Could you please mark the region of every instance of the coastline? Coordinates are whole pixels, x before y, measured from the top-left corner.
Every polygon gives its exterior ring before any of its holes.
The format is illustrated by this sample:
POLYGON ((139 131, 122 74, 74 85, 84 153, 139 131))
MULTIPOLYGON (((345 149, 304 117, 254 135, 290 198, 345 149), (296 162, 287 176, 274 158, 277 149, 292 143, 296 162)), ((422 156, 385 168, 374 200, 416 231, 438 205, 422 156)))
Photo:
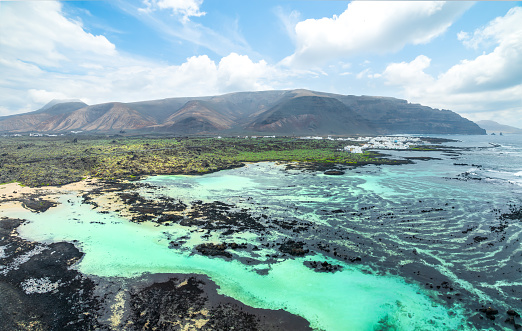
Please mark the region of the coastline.
MULTIPOLYGON (((218 286, 207 275, 178 273, 166 274, 155 273, 142 275, 134 278, 102 277, 84 275, 74 266, 83 259, 84 254, 74 241, 45 243, 28 241, 20 237, 16 229, 26 221, 4 217, 0 217, 0 258, 6 267, 0 268, 0 288, 5 294, 1 295, 2 306, 9 309, 0 309, 0 316, 6 328, 66 329, 72 325, 77 329, 86 329, 104 327, 114 329, 126 328, 137 329, 153 327, 166 328, 160 320, 177 320, 176 325, 182 328, 196 329, 287 330, 309 330, 309 322, 303 318, 284 311, 250 307, 232 298, 218 293, 218 286), (26 306, 24 314, 15 313, 13 308, 20 304, 26 306), (185 305, 172 312, 170 306, 179 304, 181 300, 185 305), (65 286, 73 278, 81 280, 73 286, 65 286), (28 279, 35 283, 30 287, 23 285, 28 279), (168 297, 176 300, 167 304, 164 300, 168 297), (82 296, 78 298, 76 291, 81 291, 82 296), (43 305, 51 300, 54 305, 43 305), (158 290, 164 292, 157 298, 158 290), (153 304, 150 300, 162 300, 153 304), (158 323, 157 314, 162 316, 158 323), (71 313, 67 308, 72 304, 71 313)), ((89 203, 101 213, 120 211, 119 215, 129 221, 137 214, 128 212, 130 206, 119 200, 117 195, 128 187, 123 183, 104 183, 94 179, 86 179, 79 182, 53 187, 26 187, 16 183, 0 185, 0 209, 6 212, 28 210, 34 214, 48 210, 30 208, 23 203, 29 199, 37 201, 52 201, 56 205, 60 196, 66 194, 88 197, 89 203)))
MULTIPOLYGON (((206 255, 213 259, 235 260, 246 265, 258 263, 252 260, 248 255, 256 252, 253 241, 246 241, 246 247, 242 247, 242 242, 237 239, 236 233, 253 231, 265 237, 271 232, 279 232, 291 238, 301 238, 302 241, 287 244, 279 239, 271 237, 266 238, 271 245, 275 245, 270 254, 275 256, 267 259, 268 263, 276 263, 283 258, 293 258, 291 253, 302 254, 314 258, 305 251, 312 250, 327 257, 329 261, 310 261, 308 268, 315 268, 317 272, 331 272, 336 270, 335 261, 343 259, 357 265, 379 265, 390 273, 404 278, 409 282, 420 285, 421 290, 427 290, 439 303, 444 302, 447 307, 466 303, 466 308, 474 308, 469 313, 468 325, 488 327, 489 317, 486 307, 491 306, 501 309, 516 308, 512 300, 504 304, 490 303, 491 291, 487 292, 490 296, 480 296, 474 299, 477 293, 471 293, 458 284, 460 277, 468 283, 478 276, 481 281, 485 275, 474 271, 464 275, 459 274, 456 278, 448 277, 442 269, 434 273, 433 268, 424 264, 436 265, 443 262, 427 251, 418 248, 419 246, 436 244, 438 242, 425 236, 433 232, 423 232, 423 224, 416 221, 415 218, 431 220, 444 219, 452 229, 442 240, 450 240, 454 236, 460 242, 481 252, 496 249, 502 245, 496 245, 496 240, 500 240, 510 222, 516 229, 517 223, 509 220, 519 217, 515 208, 512 216, 506 213, 491 214, 492 220, 486 224, 484 229, 477 229, 471 217, 470 222, 453 222, 459 218, 465 220, 469 217, 463 212, 468 209, 465 203, 460 203, 458 198, 454 197, 434 203, 425 197, 421 198, 424 202, 414 199, 415 207, 411 210, 416 210, 415 216, 401 215, 410 203, 393 209, 391 214, 381 215, 378 210, 371 210, 379 200, 368 200, 369 204, 360 205, 359 198, 354 201, 356 207, 351 208, 350 203, 342 205, 333 204, 326 210, 318 210, 321 218, 330 219, 335 218, 341 220, 355 218, 365 215, 370 224, 375 222, 378 237, 358 238, 348 232, 351 243, 348 247, 343 247, 333 231, 322 232, 317 229, 320 225, 304 215, 309 212, 306 205, 299 205, 304 214, 296 222, 291 216, 283 218, 263 220, 248 204, 258 204, 257 210, 274 205, 266 204, 266 199, 262 198, 263 194, 270 196, 277 193, 277 189, 284 181, 269 184, 262 172, 260 176, 262 187, 249 187, 244 196, 233 199, 223 199, 223 194, 214 197, 211 191, 197 191, 197 195, 206 194, 214 200, 200 202, 188 200, 184 201, 185 206, 179 202, 175 195, 171 198, 160 198, 161 193, 158 187, 140 181, 102 180, 89 184, 89 179, 75 184, 53 187, 28 188, 12 183, 0 188, 0 208, 25 208, 37 213, 38 209, 24 207, 23 202, 14 200, 32 199, 38 202, 42 199, 56 203, 60 194, 72 194, 78 197, 73 203, 87 205, 99 214, 116 214, 133 223, 147 222, 142 228, 160 227, 166 231, 184 227, 198 237, 204 238, 213 245, 197 247, 201 244, 192 240, 192 247, 180 237, 169 238, 161 243, 174 250, 190 248, 193 255, 206 255), (406 233, 419 233, 420 237, 412 236, 402 238, 400 254, 407 258, 398 258, 399 251, 394 252, 384 260, 379 260, 379 256, 372 256, 371 252, 376 248, 376 239, 386 239, 379 226, 396 227, 406 233), (247 199, 254 193, 250 189, 265 192, 251 202, 247 199), (463 211, 450 217, 454 207, 463 211), (417 248, 412 250, 402 249, 403 245, 417 248), (237 214, 241 209, 246 207, 245 214, 237 214), (218 235, 232 231, 228 237, 218 235), (397 222, 397 217, 402 220, 403 224, 397 222), (491 222, 491 229, 487 228, 491 222)), ((396 171, 390 171, 396 167, 376 166, 357 168, 351 167, 337 170, 347 170, 345 176, 339 174, 340 181, 333 182, 335 176, 324 176, 321 169, 297 169, 288 172, 288 163, 277 162, 279 174, 284 174, 280 179, 296 177, 280 188, 282 193, 290 190, 299 192, 298 178, 305 177, 315 182, 314 188, 325 187, 324 191, 320 189, 314 194, 323 199, 322 194, 327 197, 327 189, 337 191, 337 187, 326 185, 329 183, 337 185, 351 178, 362 177, 367 182, 362 188, 373 190, 378 189, 370 178, 387 178, 395 183, 405 172, 420 169, 412 163, 405 164, 396 171)), ((452 176, 441 178, 436 184, 449 183, 456 180, 470 189, 479 189, 484 185, 490 185, 491 181, 480 181, 475 173, 471 179, 465 176, 471 166, 479 170, 482 166, 475 166, 478 162, 467 162, 455 161, 462 153, 441 154, 441 158, 421 158, 414 156, 424 152, 408 152, 415 162, 425 164, 421 168, 435 169, 444 162, 463 175, 452 176)), ((212 178, 222 177, 218 174, 207 176, 183 176, 189 188, 195 183, 203 183, 212 182, 212 178)), ((225 176, 229 180, 235 180, 233 174, 244 176, 249 170, 266 167, 262 163, 254 162, 255 166, 231 170, 232 176, 225 176)), ((121 310, 122 304, 118 301, 123 295, 121 291, 112 291, 114 295, 111 305, 121 310)), ((175 288, 187 279, 183 278, 165 285, 157 285, 175 288)), ((281 209, 293 205, 292 201, 281 200, 281 209)), ((86 218, 92 223, 99 223, 101 228, 106 221, 86 218)), ((232 187, 237 190, 244 186, 227 185, 223 187, 224 191, 232 187)), ((390 192, 376 190, 382 199, 390 192)), ((404 178, 407 184, 414 173, 409 173, 404 178)), ((343 192, 351 192, 353 185, 348 185, 343 192)), ((421 191, 422 195, 432 195, 433 191, 421 191)), ((422 170, 419 179, 431 172, 422 170)), ((473 201, 472 195, 466 196, 464 201, 473 201)), ((203 322, 205 316, 200 316, 198 324, 203 322)), ((259 255, 265 255, 265 249, 261 247, 261 251, 259 255)), ((276 210, 270 210, 270 214, 278 215, 276 210)), ((422 190, 424 181, 417 183, 422 190)), ((260 274, 271 271, 259 269, 260 274)), ((123 322, 124 316, 118 315, 119 320, 123 322)), ((360 182, 354 179, 353 183, 358 186, 360 182)), ((2 257, 5 251, 0 251, 2 257)))
MULTIPOLYGON (((108 212, 117 212, 120 217, 124 217, 128 221, 139 223, 151 220, 143 217, 149 215, 156 219, 154 226, 169 225, 168 222, 173 224, 180 221, 176 218, 169 217, 167 222, 161 220, 158 216, 174 215, 169 213, 169 209, 178 209, 177 202, 171 201, 165 205, 161 199, 154 201, 139 195, 131 195, 128 197, 131 188, 140 192, 140 189, 147 190, 148 186, 133 182, 124 183, 120 182, 101 183, 93 184, 87 181, 69 186, 64 189, 63 187, 42 189, 28 189, 23 192, 25 194, 40 194, 40 198, 51 197, 56 197, 62 193, 74 193, 79 198, 83 199, 81 204, 90 204, 93 209, 97 213, 104 214, 108 212), (107 199, 106 194, 112 195, 113 199, 107 199), (138 214, 140 218, 133 218, 137 216, 138 214), (128 211, 133 211, 133 213, 128 213, 128 211), (106 206, 111 203, 110 207, 106 206)), ((313 227, 312 223, 303 226, 296 223, 290 228, 283 223, 258 223, 263 219, 258 219, 253 215, 246 214, 234 220, 229 224, 220 225, 216 228, 217 223, 215 221, 199 223, 196 220, 202 216, 210 218, 211 221, 217 211, 219 216, 216 220, 224 216, 229 217, 234 215, 236 207, 224 212, 220 211, 223 206, 227 206, 226 209, 231 208, 224 204, 218 202, 207 204, 194 203, 183 208, 186 215, 192 215, 194 221, 187 223, 180 222, 180 225, 187 226, 200 235, 213 232, 222 233, 236 229, 232 231, 247 232, 256 229, 262 234, 268 234, 271 227, 277 226, 278 231, 285 231, 289 236, 292 230, 307 231, 313 227)), ((104 307, 105 312, 103 316, 108 315, 107 319, 98 317, 97 320, 105 321, 110 324, 115 324, 122 325, 124 320, 127 324, 126 316, 132 315, 129 306, 128 296, 129 290, 117 291, 112 290, 108 293, 99 294, 99 296, 112 298, 108 304, 104 307), (121 301, 125 295, 126 301, 121 301)), ((298 330, 304 328, 309 322, 300 317, 284 311, 269 310, 249 307, 242 304, 239 306, 239 311, 243 312, 247 311, 255 316, 258 321, 263 321, 262 316, 280 316, 279 319, 290 321, 282 327, 273 329, 291 330, 294 329, 298 330)), ((265 263, 271 264, 286 259, 301 256, 302 243, 290 243, 286 244, 283 242, 276 245, 282 245, 279 249, 281 255, 275 258, 269 258, 265 263)), ((229 253, 218 248, 221 244, 217 241, 215 245, 207 248, 197 248, 202 245, 196 243, 194 254, 206 255, 210 258, 215 259, 223 259, 228 260, 229 253)), ((337 270, 338 266, 330 263, 328 267, 317 267, 317 265, 323 261, 312 261, 310 265, 306 265, 319 273, 325 272, 328 273, 337 270)), ((179 279, 175 277, 173 277, 179 280, 171 280, 158 284, 150 285, 156 290, 166 287, 175 288, 180 284, 179 279)), ((234 255, 233 259, 246 265, 251 264, 254 262, 251 258, 238 256, 234 255)), ((187 323, 203 323, 206 319, 206 314, 195 319, 191 318, 187 323)), ((237 248, 233 248, 236 244, 232 242, 228 242, 224 244, 233 250, 238 249, 238 253, 244 249, 240 244, 237 248)), ((105 278, 95 277, 102 280, 98 280, 92 288, 96 290, 98 285, 110 280, 111 278, 105 278)), ((361 258, 345 256, 345 260, 349 257, 349 263, 357 263, 361 258)), ((257 248, 248 244, 245 251, 253 253, 257 248)), ((322 245, 320 240, 312 240, 309 244, 319 245, 318 248, 322 245)), ((176 249, 178 241, 173 240, 169 248, 176 249)), ((195 282, 201 281, 201 277, 209 279, 207 276, 199 276, 192 280, 195 282)), ((269 270, 259 269, 260 275, 268 274, 269 270)), ((213 288, 217 286, 213 281, 208 282, 202 281, 206 284, 212 284, 213 288)), ((10 185, 11 191, 15 190, 20 186, 14 185, 10 185)), ((225 297, 227 301, 240 302, 235 299, 225 297)), ((251 328, 254 329, 271 329, 266 325, 260 328, 251 328)), ((204 294, 208 296, 216 295, 211 291, 204 294)), ((91 219, 91 223, 98 223, 103 224, 104 221, 100 222, 91 219)), ((283 165, 279 165, 280 170, 286 169, 283 165)), ((330 250, 324 248, 323 254, 330 250)), ((148 289, 141 288, 146 294, 148 289)), ((203 178, 195 175, 194 179, 203 178)), ((223 297, 217 301, 222 303, 223 297)), ((20 203, 18 208, 24 208, 20 203)), ((342 255, 337 255, 337 258, 342 258, 342 255)), ((128 280, 122 284, 129 284, 128 280)), ((92 279, 87 276, 83 276, 87 279, 92 279)), ((154 277, 155 273, 148 276, 154 277)), ((74 241, 68 244, 74 245, 74 241)), ((337 253, 342 254, 341 249, 337 253)), ((253 319, 249 319, 249 325, 253 319)), ((216 237, 214 240, 220 240, 216 237)), ((366 264, 371 261, 365 261, 366 264)), ((23 193, 20 197, 24 197, 23 193)))
POLYGON ((0 220, 0 246, 2 250, 0 256, 10 269, 0 268, 0 298, 2 302, 0 312, 3 328, 12 329, 65 330, 69 329, 82 330, 97 328, 141 330, 140 329, 172 327, 172 323, 163 321, 175 321, 180 328, 213 330, 226 330, 234 328, 244 330, 309 330, 309 323, 304 319, 281 310, 276 311, 249 307, 236 300, 217 293, 218 286, 205 275, 191 274, 145 274, 136 278, 112 278, 87 276, 74 269, 74 265, 85 255, 72 243, 60 242, 45 244, 27 241, 18 236, 16 229, 24 221, 5 218, 0 220), (30 261, 24 261, 26 256, 31 256, 30 261))

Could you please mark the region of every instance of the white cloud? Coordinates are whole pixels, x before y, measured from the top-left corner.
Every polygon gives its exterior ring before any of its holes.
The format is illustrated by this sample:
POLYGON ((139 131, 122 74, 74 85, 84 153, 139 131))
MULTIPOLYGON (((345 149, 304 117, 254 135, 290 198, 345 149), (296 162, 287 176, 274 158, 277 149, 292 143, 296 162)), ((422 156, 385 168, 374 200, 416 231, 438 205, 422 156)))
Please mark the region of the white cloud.
POLYGON ((271 89, 270 85, 263 83, 262 79, 269 80, 276 70, 273 68, 269 68, 268 64, 263 60, 256 63, 252 62, 248 56, 233 53, 228 56, 221 59, 218 71, 220 84, 224 84, 225 89, 233 91, 250 90, 256 90, 271 89))
POLYGON ((468 40, 469 38, 469 33, 462 31, 457 34, 457 39, 460 41, 464 40, 468 40))
POLYGON ((477 49, 481 46, 489 46, 498 44, 505 41, 511 35, 516 35, 520 36, 520 7, 514 7, 503 17, 498 17, 493 20, 486 26, 475 30, 471 36, 468 32, 462 31, 457 35, 458 39, 462 41, 465 46, 472 48, 477 49))
MULTIPOLYGON (((373 74, 371 69, 370 68, 366 68, 357 74, 356 77, 358 79, 368 78, 371 79, 379 78, 383 75, 382 74, 378 73, 373 74)), ((343 75, 343 72, 342 74, 339 75, 343 75)))
POLYGON ((365 69, 357 74, 356 77, 357 79, 361 79, 366 76, 370 73, 370 69, 368 68, 366 69, 365 69))
POLYGON ((522 111, 522 24, 522 7, 513 7, 505 16, 496 18, 485 27, 474 32, 473 37, 460 32, 461 39, 466 39, 473 47, 483 45, 487 41, 494 40, 496 47, 489 53, 485 53, 471 60, 463 60, 435 78, 423 71, 430 66, 430 59, 422 54, 411 62, 394 63, 389 65, 383 74, 388 84, 400 86, 404 91, 406 97, 413 101, 454 110, 464 113, 489 112, 511 109, 511 112, 516 112, 520 120, 522 111))
POLYGON ((58 92, 50 92, 45 90, 41 90, 32 89, 28 90, 28 94, 33 101, 41 103, 46 103, 53 99, 65 99, 68 97, 62 93, 58 92))
POLYGON ((299 11, 294 10, 289 13, 284 10, 281 6, 277 6, 274 10, 275 15, 277 16, 283 27, 285 31, 292 41, 296 41, 296 36, 295 27, 299 21, 301 14, 299 11))
POLYGON ((386 79, 388 80, 389 84, 403 86, 410 86, 411 88, 418 87, 422 89, 427 85, 433 83, 433 78, 425 73, 424 70, 430 66, 431 59, 423 55, 421 55, 409 63, 404 62, 398 63, 393 63, 387 66, 387 67, 383 74, 386 79))
POLYGON ((207 13, 200 11, 200 7, 204 0, 143 0, 143 3, 147 6, 141 11, 149 12, 158 9, 164 9, 171 10, 173 14, 179 16, 182 22, 188 22, 190 17, 198 17, 203 16, 207 13))
POLYGON ((60 3, 51 1, 38 1, 34 2, 19 2, 3 3, 0 24, 0 46, 2 50, 0 56, 4 59, 16 60, 43 66, 56 67, 61 66, 80 56, 86 59, 95 57, 116 55, 115 45, 110 42, 103 36, 96 36, 85 32, 80 23, 69 20, 62 15, 60 3))
POLYGON ((330 18, 310 19, 300 22, 295 26, 296 42, 296 52, 281 62, 287 65, 302 65, 319 64, 323 61, 360 54, 371 53, 380 54, 397 51, 409 44, 419 44, 426 43, 445 32, 458 17, 473 4, 469 2, 413 1, 352 1, 341 15, 330 18))
POLYGON ((243 53, 256 57, 261 56, 252 50, 242 35, 241 31, 237 25, 237 19, 225 19, 220 26, 220 30, 213 29, 193 21, 180 19, 173 20, 166 17, 159 12, 157 7, 143 8, 136 7, 134 4, 128 1, 118 1, 118 7, 128 15, 132 16, 146 25, 166 41, 178 45, 184 41, 193 46, 203 47, 220 56, 226 56, 232 52, 243 53))
POLYGON ((131 57, 118 52, 115 46, 103 36, 95 36, 85 31, 80 24, 65 17, 60 2, 25 2, 3 3, 0 15, 0 39, 2 50, 0 54, 0 113, 4 114, 28 111, 37 109, 52 99, 80 99, 90 104, 112 101, 121 101, 125 102, 156 99, 179 96, 194 96, 209 95, 244 90, 270 89, 278 79, 287 75, 264 61, 252 61, 249 56, 231 53, 215 61, 205 55, 191 57, 179 65, 168 65, 131 57), (27 20, 31 20, 31 24, 20 24, 27 20), (38 41, 32 46, 33 39, 38 41))

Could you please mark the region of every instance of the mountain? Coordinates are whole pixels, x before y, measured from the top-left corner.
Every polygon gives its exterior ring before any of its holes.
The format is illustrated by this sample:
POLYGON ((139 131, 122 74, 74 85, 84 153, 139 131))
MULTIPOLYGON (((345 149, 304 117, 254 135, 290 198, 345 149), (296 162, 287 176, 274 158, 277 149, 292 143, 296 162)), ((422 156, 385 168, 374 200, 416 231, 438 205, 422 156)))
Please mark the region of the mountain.
POLYGON ((163 124, 154 127, 155 131, 176 132, 186 134, 208 133, 215 132, 232 128, 235 123, 233 119, 218 112, 206 101, 194 100, 188 102, 176 112, 167 118, 163 124))
POLYGON ((55 130, 46 130, 47 126, 44 123, 60 122, 64 116, 74 111, 87 106, 88 105, 80 101, 72 100, 74 101, 62 100, 53 100, 42 108, 32 112, 16 115, 0 117, 0 132, 4 131, 11 132, 43 131, 57 131, 55 130))
POLYGON ((335 98, 312 95, 304 96, 296 95, 295 97, 284 101, 257 116, 255 120, 247 126, 247 129, 257 132, 271 132, 278 133, 307 134, 319 132, 326 134, 342 135, 349 131, 352 134, 375 134, 376 130, 372 128, 371 124, 360 116, 353 110, 335 98))
POLYGON ((380 134, 394 134, 398 133, 413 134, 430 134, 434 133, 443 134, 485 134, 485 131, 473 122, 462 117, 456 113, 449 110, 443 110, 435 109, 417 104, 412 104, 404 100, 387 97, 377 97, 363 96, 359 97, 349 96, 342 96, 338 99, 348 106, 353 108, 357 113, 374 125, 380 134))
POLYGON ((481 120, 483 121, 478 121, 476 122, 480 127, 484 129, 489 133, 498 133, 502 132, 503 133, 522 134, 522 129, 511 126, 500 124, 497 122, 489 120, 481 120))
POLYGON ((56 112, 64 112, 67 110, 72 111, 70 110, 75 110, 86 106, 88 105, 78 99, 53 99, 53 100, 46 104, 45 106, 35 112, 49 112, 47 111, 56 112), (78 106, 82 106, 78 108, 77 109, 78 106))
POLYGON ((53 101, 39 110, 23 114, 0 117, 0 132, 67 132, 73 130, 104 132, 132 131, 138 133, 203 134, 225 134, 332 135, 360 135, 415 133, 428 134, 485 134, 485 131, 474 123, 449 110, 440 110, 416 104, 411 104, 404 100, 386 97, 342 95, 298 89, 299 90, 284 90, 232 93, 218 96, 170 98, 166 99, 128 103, 113 102, 89 106, 79 100, 53 101))

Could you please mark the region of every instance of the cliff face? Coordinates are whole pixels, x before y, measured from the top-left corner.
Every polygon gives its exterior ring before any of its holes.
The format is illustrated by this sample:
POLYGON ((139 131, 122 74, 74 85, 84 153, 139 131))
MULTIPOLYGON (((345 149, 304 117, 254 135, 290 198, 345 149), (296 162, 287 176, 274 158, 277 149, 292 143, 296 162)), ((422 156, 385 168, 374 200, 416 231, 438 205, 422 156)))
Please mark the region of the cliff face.
POLYGON ((78 101, 58 102, 54 101, 42 109, 24 114, 0 117, 0 132, 65 132, 73 130, 111 132, 116 131, 163 132, 175 134, 192 134, 221 133, 226 134, 271 133, 284 135, 301 134, 332 135, 371 134, 399 134, 403 133, 432 134, 485 134, 485 131, 474 123, 449 110, 440 110, 416 104, 410 104, 404 100, 382 97, 338 95, 305 90, 244 92, 215 96, 192 98, 174 98, 133 103, 109 103, 90 106, 78 101))
POLYGON ((485 131, 481 129, 478 125, 449 110, 439 110, 417 104, 411 104, 404 100, 389 98, 364 97, 346 97, 339 99, 345 104, 353 107, 358 114, 372 123, 378 130, 379 134, 391 134, 400 133, 423 134, 437 133, 444 134, 485 134, 485 131))

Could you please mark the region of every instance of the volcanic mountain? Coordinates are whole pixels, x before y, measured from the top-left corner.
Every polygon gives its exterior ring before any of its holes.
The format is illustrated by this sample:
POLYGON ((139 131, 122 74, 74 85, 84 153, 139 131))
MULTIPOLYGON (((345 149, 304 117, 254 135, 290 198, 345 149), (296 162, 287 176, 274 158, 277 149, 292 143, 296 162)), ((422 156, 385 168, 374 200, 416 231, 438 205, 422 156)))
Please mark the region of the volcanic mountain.
POLYGON ((485 134, 485 131, 474 123, 449 110, 440 110, 389 97, 354 96, 333 94, 303 90, 275 90, 277 91, 243 92, 214 96, 189 98, 187 97, 129 103, 114 102, 89 106, 77 100, 53 101, 41 109, 23 114, 0 117, 0 132, 67 132, 73 130, 108 133, 123 130, 136 133, 203 134, 223 134, 332 135, 413 134, 417 133, 426 134, 485 134))
POLYGON ((286 133, 291 132, 297 134, 307 134, 313 132, 320 132, 324 134, 345 134, 348 132, 358 134, 374 134, 376 131, 372 126, 369 121, 363 118, 352 109, 335 98, 314 96, 297 96, 279 103, 275 106, 257 116, 253 122, 248 125, 247 129, 258 132, 263 132, 286 133))

